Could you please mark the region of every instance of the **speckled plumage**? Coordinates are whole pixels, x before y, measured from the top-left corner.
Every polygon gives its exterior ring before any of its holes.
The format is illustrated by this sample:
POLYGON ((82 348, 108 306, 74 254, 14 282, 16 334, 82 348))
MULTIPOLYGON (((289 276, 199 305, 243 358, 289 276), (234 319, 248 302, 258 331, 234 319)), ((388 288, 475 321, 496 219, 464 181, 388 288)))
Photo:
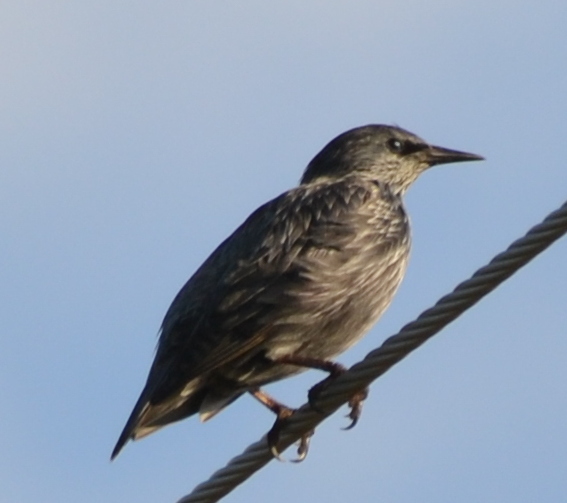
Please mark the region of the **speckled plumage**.
POLYGON ((372 125, 348 131, 331 141, 309 164, 299 185, 260 207, 229 237, 215 250, 178 293, 164 318, 156 356, 145 387, 113 452, 113 458, 128 440, 142 437, 165 425, 197 413, 207 419, 247 391, 305 370, 299 366, 275 363, 278 357, 292 355, 327 360, 336 356, 360 339, 388 307, 404 275, 410 248, 410 227, 401 196, 422 171, 434 164, 480 159, 474 155, 431 146, 413 134, 396 127, 372 125))

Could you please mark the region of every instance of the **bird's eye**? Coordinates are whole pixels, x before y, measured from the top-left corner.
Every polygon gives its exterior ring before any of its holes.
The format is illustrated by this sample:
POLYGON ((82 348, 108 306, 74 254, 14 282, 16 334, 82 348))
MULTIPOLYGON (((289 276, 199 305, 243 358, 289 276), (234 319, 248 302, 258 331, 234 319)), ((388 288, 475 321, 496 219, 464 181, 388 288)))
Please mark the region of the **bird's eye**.
POLYGON ((387 144, 391 151, 397 153, 402 153, 403 149, 403 144, 400 140, 393 138, 389 140, 388 140, 387 144))

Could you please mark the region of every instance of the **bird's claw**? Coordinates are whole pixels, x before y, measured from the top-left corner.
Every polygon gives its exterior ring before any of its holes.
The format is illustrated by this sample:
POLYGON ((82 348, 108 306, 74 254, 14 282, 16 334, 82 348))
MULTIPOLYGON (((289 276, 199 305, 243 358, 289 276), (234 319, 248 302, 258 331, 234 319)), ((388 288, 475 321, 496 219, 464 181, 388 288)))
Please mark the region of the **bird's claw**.
POLYGON ((298 457, 296 459, 292 459, 291 462, 298 463, 303 461, 306 457, 308 453, 309 449, 310 440, 313 434, 314 434, 314 430, 312 430, 301 437, 298 443, 297 453, 298 457))
POLYGON ((347 405, 350 407, 350 412, 345 416, 351 419, 351 423, 347 426, 342 428, 344 430, 349 430, 355 427, 359 420, 362 412, 363 401, 367 398, 369 392, 369 388, 365 388, 352 396, 347 405))
MULTIPOLYGON (((369 389, 365 388, 352 396, 348 403, 350 410, 346 417, 350 418, 351 422, 348 426, 341 429, 345 430, 350 430, 357 424, 362 412, 363 401, 368 397, 369 389)), ((325 413, 320 407, 316 405, 316 401, 321 392, 337 377, 332 375, 315 385, 309 390, 308 399, 310 406, 313 410, 321 414, 325 413)))
MULTIPOLYGON (((296 411, 287 408, 282 410, 276 421, 267 436, 267 440, 270 451, 274 457, 280 462, 284 462, 287 460, 282 457, 277 445, 279 441, 280 433, 283 426, 287 420, 296 411)), ((297 453, 298 457, 296 459, 292 459, 289 461, 296 463, 302 462, 306 457, 308 453, 310 440, 314 433, 314 429, 305 434, 299 439, 298 444, 297 453)))
MULTIPOLYGON (((341 428, 341 429, 346 431, 351 429, 355 427, 359 420, 361 414, 362 408, 362 402, 360 402, 351 407, 350 412, 345 416, 351 420, 350 424, 346 426, 341 428)), ((350 406, 350 401, 349 404, 350 406)))

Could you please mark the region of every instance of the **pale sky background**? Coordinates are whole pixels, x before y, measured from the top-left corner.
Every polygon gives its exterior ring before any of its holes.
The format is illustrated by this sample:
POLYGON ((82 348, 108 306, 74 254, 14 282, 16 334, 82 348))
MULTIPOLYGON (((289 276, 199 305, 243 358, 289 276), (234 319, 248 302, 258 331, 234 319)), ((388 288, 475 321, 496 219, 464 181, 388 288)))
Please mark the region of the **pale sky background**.
MULTIPOLYGON (((487 162, 438 167, 425 174, 410 191, 406 200, 413 222, 414 247, 408 275, 391 308, 366 339, 340 359, 352 365, 567 199, 567 4, 566 0, 358 1, 88 1, 4 0, 0 6, 0 397, 0 502, 173 503, 271 428, 273 416, 247 396, 206 424, 192 418, 128 446, 112 464, 109 454, 144 383, 151 361, 161 320, 175 293, 206 257, 256 206, 295 185, 308 161, 334 136, 352 127, 370 123, 398 124, 435 144, 485 155, 487 162)), ((344 409, 320 426, 303 465, 272 463, 227 497, 225 501, 437 503, 567 501, 567 239, 563 239, 373 385, 362 419, 354 431, 342 432, 344 409)), ((307 389, 324 375, 312 372, 267 389, 292 406, 304 403, 307 389)))

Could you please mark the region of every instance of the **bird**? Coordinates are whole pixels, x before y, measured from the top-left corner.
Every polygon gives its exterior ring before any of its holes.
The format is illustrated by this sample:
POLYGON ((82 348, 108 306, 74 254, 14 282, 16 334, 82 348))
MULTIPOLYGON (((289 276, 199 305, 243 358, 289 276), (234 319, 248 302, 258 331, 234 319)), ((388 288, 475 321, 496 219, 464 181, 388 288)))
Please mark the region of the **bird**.
MULTIPOLYGON (((345 367, 333 360, 364 336, 388 307, 405 274, 411 245, 410 222, 403 201, 404 194, 421 173, 435 165, 484 159, 478 155, 431 145, 416 135, 397 126, 372 124, 348 130, 332 140, 309 162, 298 185, 259 207, 226 239, 218 246, 183 286, 168 309, 162 322, 155 356, 145 385, 111 455, 113 460, 128 441, 140 439, 167 425, 197 414, 206 421, 248 392, 275 413, 277 418, 267 437, 274 456, 279 457, 277 442, 281 425, 295 410, 280 403, 262 390, 263 386, 312 368, 329 371, 329 376, 309 391, 310 403, 329 381, 344 371, 345 367)), ((367 391, 361 391, 350 401, 352 426, 357 422, 367 391)), ((306 455, 311 432, 302 438, 298 449, 299 461, 306 455)))

